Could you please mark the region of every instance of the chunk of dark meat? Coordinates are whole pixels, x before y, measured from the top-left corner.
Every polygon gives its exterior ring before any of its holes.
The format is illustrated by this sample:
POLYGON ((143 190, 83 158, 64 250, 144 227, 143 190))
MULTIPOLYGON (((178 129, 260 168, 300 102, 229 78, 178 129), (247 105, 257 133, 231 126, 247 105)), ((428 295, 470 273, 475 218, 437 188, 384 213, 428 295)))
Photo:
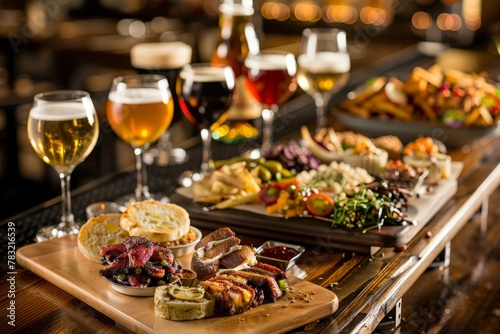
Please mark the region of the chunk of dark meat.
POLYGON ((154 243, 153 246, 153 251, 151 257, 151 261, 161 261, 165 260, 168 264, 172 264, 174 260, 174 256, 172 252, 168 247, 158 243, 154 243))
POLYGON ((248 283, 263 290, 264 296, 267 299, 274 302, 278 299, 283 295, 281 290, 278 284, 274 278, 270 275, 260 273, 252 272, 251 269, 243 269, 243 270, 231 272, 232 275, 240 276, 246 278, 248 281, 248 283))
POLYGON ((102 269, 99 271, 100 275, 111 279, 111 278, 120 274, 125 273, 128 271, 129 267, 129 262, 125 252, 125 256, 120 256, 118 257, 106 267, 102 269))
POLYGON ((164 277, 166 272, 165 269, 160 266, 155 266, 152 262, 148 262, 144 264, 143 268, 151 277, 156 278, 162 278, 164 277))
POLYGON ((141 274, 129 274, 127 278, 128 278, 128 282, 130 286, 135 287, 147 287, 149 284, 151 280, 147 275, 141 274))
POLYGON ((131 268, 141 267, 148 262, 151 257, 153 253, 153 248, 151 242, 147 243, 143 243, 137 244, 130 248, 128 252, 128 256, 131 268))
POLYGON ((127 248, 125 244, 121 243, 117 244, 105 246, 100 249, 100 256, 105 257, 107 258, 109 262, 111 262, 113 258, 114 258, 127 251, 127 248))
POLYGON ((284 271, 279 268, 269 264, 261 262, 257 262, 252 268, 258 268, 266 271, 272 275, 276 280, 286 279, 287 275, 285 271, 284 271))

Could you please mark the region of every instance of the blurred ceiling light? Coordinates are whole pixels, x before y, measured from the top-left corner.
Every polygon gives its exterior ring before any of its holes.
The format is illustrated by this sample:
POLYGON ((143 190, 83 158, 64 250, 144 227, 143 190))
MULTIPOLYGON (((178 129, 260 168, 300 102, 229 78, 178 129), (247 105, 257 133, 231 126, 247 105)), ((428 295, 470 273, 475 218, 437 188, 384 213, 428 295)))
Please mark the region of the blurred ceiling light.
POLYGON ((146 30, 145 24, 142 21, 136 20, 132 22, 129 27, 129 35, 132 37, 137 38, 141 38, 145 36, 146 30))
POLYGON ((380 25, 384 25, 387 21, 387 15, 384 9, 367 6, 366 7, 362 8, 360 12, 360 18, 363 23, 367 24, 380 25))
POLYGON ((460 16, 456 14, 441 13, 437 18, 436 22, 438 27, 442 30, 445 31, 449 30, 450 31, 457 31, 461 28, 462 24, 462 21, 460 16))
POLYGON ((481 24, 481 0, 463 0, 462 7, 462 14, 464 21, 466 27, 471 30, 476 30, 480 28, 481 24))
POLYGON ((158 33, 162 33, 167 30, 168 30, 169 26, 168 21, 165 17, 157 16, 158 17, 154 17, 151 21, 151 28, 154 32, 158 33))
POLYGON ((430 14, 426 12, 420 11, 413 13, 412 20, 412 25, 417 29, 424 30, 429 29, 432 25, 432 19, 430 14))
POLYGON ((355 23, 358 18, 358 13, 355 7, 344 5, 329 5, 324 7, 324 20, 328 22, 337 22, 342 23, 351 24, 355 23))
POLYGON ((129 34, 129 28, 130 24, 135 20, 133 19, 122 19, 117 22, 116 29, 119 35, 126 36, 130 35, 129 34))
POLYGON ((270 2, 266 2, 262 5, 261 10, 261 15, 266 19, 272 19, 280 21, 284 21, 290 18, 290 10, 288 6, 282 3, 270 2))
POLYGON ((320 7, 318 5, 311 3, 298 3, 293 6, 293 13, 296 18, 300 21, 305 22, 305 21, 312 22, 316 22, 320 20, 322 16, 322 12, 320 7))

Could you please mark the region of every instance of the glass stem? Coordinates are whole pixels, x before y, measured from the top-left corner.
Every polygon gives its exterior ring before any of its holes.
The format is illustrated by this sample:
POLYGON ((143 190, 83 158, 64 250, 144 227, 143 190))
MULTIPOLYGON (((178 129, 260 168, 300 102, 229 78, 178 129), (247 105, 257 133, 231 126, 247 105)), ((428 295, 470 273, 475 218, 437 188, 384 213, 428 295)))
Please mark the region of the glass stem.
POLYGON ((149 190, 147 184, 147 178, 146 171, 143 167, 143 149, 138 147, 134 149, 134 153, 136 157, 137 184, 135 191, 135 196, 137 201, 145 200, 150 198, 149 190))
POLYGON ((78 231, 78 227, 75 222, 71 207, 71 200, 70 185, 71 173, 65 173, 61 172, 59 175, 61 186, 62 213, 61 217, 61 221, 57 228, 62 231, 71 234, 78 231))
POLYGON ((326 121, 325 111, 327 103, 326 99, 320 97, 315 99, 316 111, 317 124, 316 125, 316 132, 325 127, 327 122, 326 121))
POLYGON ((202 142, 202 153, 201 174, 203 175, 207 174, 210 170, 209 162, 211 158, 211 142, 212 138, 211 133, 209 129, 204 128, 200 131, 202 142))
POLYGON ((272 108, 267 108, 263 109, 262 113, 263 123, 263 129, 262 146, 261 150, 263 154, 264 153, 270 149, 272 145, 273 120, 274 118, 275 110, 273 110, 278 108, 274 108, 270 107, 272 108))

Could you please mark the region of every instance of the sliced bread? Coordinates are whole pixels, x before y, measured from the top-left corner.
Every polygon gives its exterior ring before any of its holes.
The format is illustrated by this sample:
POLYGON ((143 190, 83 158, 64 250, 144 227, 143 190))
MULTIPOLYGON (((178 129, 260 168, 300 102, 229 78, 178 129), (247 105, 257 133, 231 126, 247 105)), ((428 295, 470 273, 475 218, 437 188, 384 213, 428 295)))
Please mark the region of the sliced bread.
POLYGON ((190 220, 188 212, 183 208, 175 204, 152 201, 142 201, 129 206, 124 212, 121 217, 120 224, 123 229, 133 236, 140 236, 145 237, 154 242, 167 242, 179 239, 189 232, 190 224, 190 220))
POLYGON ((121 213, 114 213, 112 214, 103 214, 88 220, 80 229, 77 240, 79 250, 85 257, 95 262, 101 262, 101 257, 99 254, 100 249, 104 246, 120 243, 129 235, 127 231, 123 230, 120 225, 121 213))
POLYGON ((177 286, 170 284, 157 287, 155 291, 154 302, 155 315, 162 318, 177 321, 185 321, 206 318, 214 315, 215 301, 214 297, 204 291, 204 288, 200 286, 195 287, 177 286), (183 296, 177 296, 180 292, 183 296))

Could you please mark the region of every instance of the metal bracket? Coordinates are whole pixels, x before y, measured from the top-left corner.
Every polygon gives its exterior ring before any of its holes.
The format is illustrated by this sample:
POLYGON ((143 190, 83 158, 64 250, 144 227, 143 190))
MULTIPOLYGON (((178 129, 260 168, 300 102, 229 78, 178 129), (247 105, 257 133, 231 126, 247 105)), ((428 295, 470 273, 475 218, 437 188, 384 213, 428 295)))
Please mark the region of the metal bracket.
POLYGON ((442 251, 436 258, 429 266, 429 268, 438 268, 443 267, 441 268, 446 268, 448 267, 450 263, 451 253, 451 241, 448 241, 442 251))
POLYGON ((397 301, 395 305, 390 312, 386 314, 386 315, 378 325, 377 328, 378 330, 391 329, 397 328, 401 324, 402 318, 402 298, 397 301))

